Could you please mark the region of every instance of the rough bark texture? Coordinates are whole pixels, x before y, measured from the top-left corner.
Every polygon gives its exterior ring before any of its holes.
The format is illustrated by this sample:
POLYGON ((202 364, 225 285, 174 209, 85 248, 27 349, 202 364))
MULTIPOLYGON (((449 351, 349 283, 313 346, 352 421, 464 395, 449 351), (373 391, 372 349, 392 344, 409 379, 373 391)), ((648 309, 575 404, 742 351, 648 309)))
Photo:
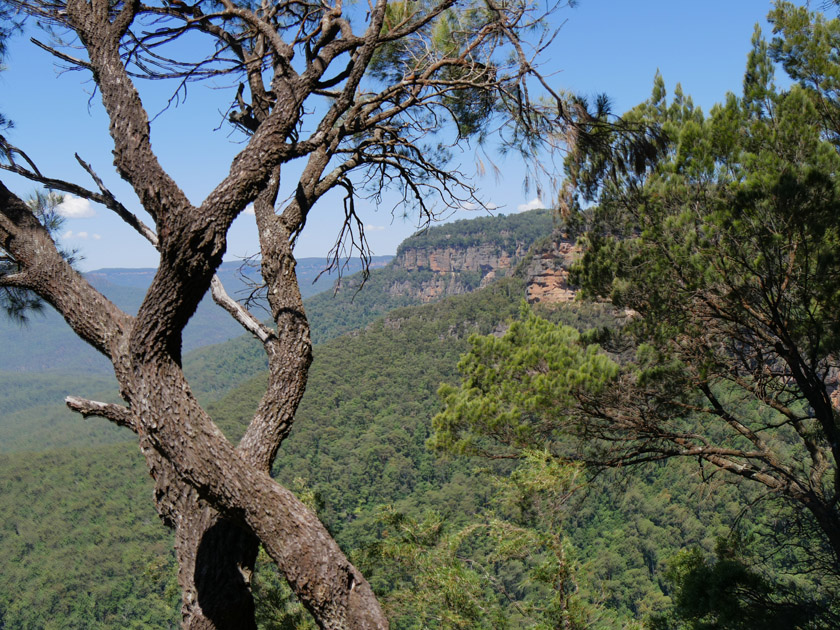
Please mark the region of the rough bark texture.
POLYGON ((400 181, 404 196, 414 198, 422 215, 430 216, 429 191, 455 206, 474 197, 468 185, 463 199, 453 193, 459 178, 424 151, 426 141, 447 117, 461 138, 464 131, 451 97, 459 90, 474 97, 489 121, 498 111, 493 99, 500 95, 530 127, 543 118, 527 104, 524 82, 534 69, 519 45, 517 33, 533 24, 529 3, 513 3, 487 11, 485 24, 475 24, 437 51, 430 36, 434 22, 455 7, 456 0, 443 0, 386 24, 386 0, 376 0, 365 16, 345 14, 342 4, 287 2, 239 5, 232 1, 145 5, 136 0, 115 4, 106 0, 20 1, 21 9, 52 25, 75 32, 86 51, 86 60, 52 52, 91 74, 109 118, 115 169, 132 187, 155 226, 150 229, 114 198, 88 164, 77 158, 101 192, 43 176, 23 152, 5 144, 1 167, 43 184, 100 202, 115 212, 160 252, 159 268, 135 318, 126 315, 89 285, 62 257, 48 233, 24 202, 0 184, 0 287, 35 291, 58 310, 77 334, 111 360, 126 407, 68 397, 68 406, 86 415, 100 415, 134 431, 154 481, 156 507, 163 520, 175 530, 184 628, 203 629, 255 628, 249 578, 261 543, 322 629, 385 629, 388 624, 368 583, 348 561, 314 513, 269 477, 272 461, 290 430, 305 387, 312 356, 310 333, 295 273, 294 244, 314 203, 336 186, 346 191, 344 216, 337 222, 350 230, 358 221, 353 204, 357 185, 347 174, 361 168, 368 183, 400 181), (229 120, 250 135, 227 174, 199 206, 194 206, 162 167, 152 148, 150 122, 126 64, 136 63, 133 73, 192 78, 206 67, 243 79, 229 120), (230 443, 196 401, 181 370, 181 333, 210 287, 216 301, 262 342, 269 362, 269 385, 238 447, 230 443), (267 326, 228 296, 214 274, 221 262, 230 225, 249 203, 254 203, 261 247, 262 271, 274 326, 267 326), (141 60, 188 32, 208 38, 225 54, 187 67, 158 56, 144 67, 141 60), (306 163, 292 196, 277 212, 281 165, 298 159, 306 163), (380 92, 364 91, 360 86, 377 54, 394 56, 380 92), (508 67, 496 66, 497 49, 504 40, 516 51, 508 67), (325 103, 314 124, 304 125, 314 95, 325 103), (399 41, 414 38, 400 53, 399 41), (242 98, 247 84, 250 102, 242 98))
POLYGON ((182 586, 183 600, 182 614, 185 627, 201 629, 255 630, 254 605, 250 585, 258 548, 258 540, 239 520, 222 518, 215 510, 198 502, 197 497, 192 509, 183 511, 176 527, 176 541, 175 546, 179 568, 179 582, 182 586))
POLYGON ((315 514, 261 470, 248 463, 225 438, 194 399, 175 359, 158 352, 149 360, 145 346, 137 353, 130 351, 129 335, 138 325, 98 293, 60 257, 45 229, 35 220, 24 203, 0 184, 0 225, 6 246, 38 273, 20 275, 13 280, 20 285, 37 290, 64 315, 75 331, 112 359, 124 397, 129 403, 142 448, 156 483, 156 506, 166 521, 175 526, 186 627, 199 628, 249 627, 254 614, 246 577, 253 568, 257 537, 288 579, 295 592, 323 628, 381 628, 388 627, 369 585, 346 559, 315 514))

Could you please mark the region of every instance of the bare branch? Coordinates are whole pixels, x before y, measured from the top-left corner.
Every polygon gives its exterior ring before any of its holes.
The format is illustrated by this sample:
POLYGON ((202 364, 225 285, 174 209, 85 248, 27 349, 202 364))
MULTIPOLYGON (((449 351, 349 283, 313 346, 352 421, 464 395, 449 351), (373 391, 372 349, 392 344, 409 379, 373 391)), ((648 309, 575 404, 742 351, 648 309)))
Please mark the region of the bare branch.
POLYGON ((34 38, 30 38, 31 42, 61 60, 71 64, 76 67, 91 70, 91 67, 89 63, 77 58, 57 50, 49 46, 34 38))
POLYGON ((232 315, 236 321, 263 343, 276 336, 272 330, 261 323, 246 309, 235 300, 229 296, 218 276, 214 274, 211 284, 211 291, 214 301, 232 315))
POLYGON ((71 182, 44 176, 31 159, 23 151, 7 142, 0 135, 0 141, 4 153, 9 159, 9 164, 0 163, 0 169, 7 170, 32 181, 39 183, 50 189, 65 192, 101 204, 114 212, 154 246, 158 248, 158 239, 153 230, 147 226, 134 214, 129 211, 107 188, 91 166, 75 154, 76 159, 98 186, 102 193, 97 193, 71 182), (30 166, 29 170, 14 162, 14 155, 20 155, 30 166))
POLYGON ((91 166, 87 163, 76 153, 75 157, 81 166, 86 170, 102 192, 103 202, 88 195, 87 198, 101 203, 113 211, 129 225, 145 238, 157 249, 159 245, 157 236, 152 229, 145 225, 136 215, 132 213, 121 203, 116 198, 106 187, 102 181, 93 170, 91 166))
POLYGON ((86 418, 91 416, 95 416, 105 418, 120 426, 128 428, 137 434, 137 426, 136 421, 130 409, 120 405, 89 400, 73 396, 69 396, 65 398, 66 405, 72 410, 79 413, 86 418))

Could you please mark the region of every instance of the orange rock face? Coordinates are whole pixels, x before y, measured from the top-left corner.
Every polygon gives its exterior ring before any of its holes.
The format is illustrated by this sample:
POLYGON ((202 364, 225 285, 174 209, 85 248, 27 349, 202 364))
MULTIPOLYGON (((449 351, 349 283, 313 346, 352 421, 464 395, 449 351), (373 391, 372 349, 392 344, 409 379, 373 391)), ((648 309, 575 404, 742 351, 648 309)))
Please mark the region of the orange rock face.
POLYGON ((534 254, 534 259, 528 268, 526 277, 527 281, 526 297, 529 303, 546 303, 550 304, 570 302, 575 299, 577 291, 575 287, 569 284, 569 269, 580 255, 580 248, 572 241, 564 236, 559 235, 541 251, 534 254))
POLYGON ((547 270, 533 278, 532 282, 527 287, 527 291, 526 295, 528 303, 561 303, 574 301, 576 294, 576 290, 568 284, 568 272, 562 268, 558 270, 547 270))
POLYGON ((394 284, 390 289, 391 293, 396 295, 415 294, 423 303, 434 301, 447 296, 462 294, 477 288, 464 282, 459 274, 477 272, 481 274, 480 287, 484 286, 514 265, 524 253, 524 249, 519 246, 513 256, 492 244, 484 244, 465 248, 447 247, 432 249, 406 249, 395 263, 408 271, 430 271, 435 274, 432 279, 422 283, 418 289, 416 284, 408 282, 394 284))
POLYGON ((424 270, 429 270, 438 273, 484 271, 510 268, 514 261, 519 259, 525 253, 522 247, 518 247, 513 257, 493 244, 484 244, 476 246, 463 248, 449 247, 433 249, 406 249, 395 262, 407 271, 424 270))
MULTIPOLYGON (((407 271, 432 271, 433 277, 419 284, 409 281, 395 283, 389 290, 392 295, 414 295, 424 303, 482 288, 512 270, 528 252, 521 246, 512 255, 493 244, 483 244, 476 246, 460 248, 450 246, 433 249, 414 248, 403 251, 395 263, 407 271), (475 273, 480 273, 480 283, 475 285, 475 273), (467 283, 462 274, 474 274, 467 283)), ((560 303, 575 300, 576 290, 568 281, 570 265, 581 255, 579 249, 573 241, 562 235, 558 234, 537 252, 531 252, 532 259, 525 272, 527 288, 527 300, 531 303, 560 303)))

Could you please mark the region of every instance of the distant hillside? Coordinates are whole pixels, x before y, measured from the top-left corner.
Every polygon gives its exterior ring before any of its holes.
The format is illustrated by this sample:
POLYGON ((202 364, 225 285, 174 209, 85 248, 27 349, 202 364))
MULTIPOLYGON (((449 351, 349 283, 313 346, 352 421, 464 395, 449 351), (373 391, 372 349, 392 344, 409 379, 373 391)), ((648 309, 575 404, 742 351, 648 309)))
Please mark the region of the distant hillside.
POLYGON ((415 276, 397 281, 387 289, 394 295, 415 295, 422 302, 433 301, 442 297, 466 293, 488 284, 493 279, 507 275, 528 252, 534 244, 550 235, 555 229, 555 216, 551 210, 535 210, 518 214, 482 217, 459 221, 431 228, 404 241, 399 247, 391 266, 415 276))
MULTIPOLYGON (((565 258, 554 258, 553 215, 546 209, 507 216, 483 217, 436 226, 406 240, 393 260, 386 256, 374 259, 369 279, 360 289, 361 274, 342 277, 340 285, 305 300, 305 308, 311 323, 313 341, 318 344, 363 327, 393 309, 437 300, 447 295, 468 293, 512 272, 519 265, 530 291, 541 266, 562 268, 565 258), (536 254, 528 251, 539 240, 536 254)), ((5 411, 0 403, 0 453, 112 442, 133 438, 128 432, 96 423, 83 423, 62 404, 66 394, 94 396, 99 399, 114 395, 116 384, 107 361, 77 339, 58 315, 51 311, 42 318, 36 317, 24 331, 6 321, 0 324, 0 342, 6 342, 6 351, 0 358, 0 390, 14 390, 20 406, 5 411), (42 377, 30 379, 19 377, 16 372, 42 372, 42 377), (86 374, 98 375, 89 385, 79 378, 86 374), (111 388, 103 388, 100 377, 111 383, 111 388), (56 387, 43 388, 46 381, 52 381, 56 387)), ((193 389, 203 403, 217 399, 267 367, 262 348, 251 338, 243 335, 240 327, 207 297, 185 331, 184 368, 193 389)), ((152 269, 105 269, 87 274, 93 283, 125 309, 133 312, 140 304, 143 290, 154 276, 152 269)), ((236 264, 227 262, 219 272, 232 295, 237 296, 237 288, 245 289, 236 264)), ((298 264, 303 289, 324 268, 322 259, 305 259, 298 264)), ((316 286, 321 287, 332 279, 324 275, 316 286)), ((349 267, 359 269, 357 260, 349 267)))
MULTIPOLYGON (((32 314, 27 324, 23 326, 0 316, 0 372, 61 372, 111 374, 110 363, 78 338, 54 310, 48 305, 42 314, 32 314)), ((155 273, 155 269, 101 269, 85 274, 92 284, 123 309, 130 313, 136 312, 155 273)), ((207 295, 184 331, 184 352, 188 353, 200 347, 218 343, 242 335, 243 329, 207 295)), ((335 281, 335 275, 324 274, 317 282, 313 283, 326 264, 323 258, 305 258, 298 261, 297 269, 303 295, 307 297, 329 288, 335 281)), ((244 298, 248 293, 248 286, 239 272, 241 264, 234 262, 223 263, 219 273, 229 293, 236 298, 244 298)), ((384 265, 393 257, 380 255, 371 262, 374 269, 384 265)), ((357 271, 361 266, 357 259, 349 262, 349 271, 357 271)), ((256 271, 245 269, 246 277, 255 277, 256 271)))
MULTIPOLYGON (((329 288, 335 280, 335 274, 321 274, 329 262, 326 258, 312 257, 298 259, 296 269, 303 297, 308 297, 329 288)), ((85 273, 85 276, 95 284, 100 281, 119 286, 140 288, 144 290, 150 285, 156 270, 152 268, 105 268, 85 273)), ((246 282, 259 279, 259 267, 238 262, 223 262, 217 273, 232 295, 245 289, 246 282)), ((394 256, 373 256, 369 267, 373 269, 382 267, 391 260, 394 256)), ((347 273, 355 273, 361 269, 361 262, 357 259, 349 259, 347 263, 347 273)))

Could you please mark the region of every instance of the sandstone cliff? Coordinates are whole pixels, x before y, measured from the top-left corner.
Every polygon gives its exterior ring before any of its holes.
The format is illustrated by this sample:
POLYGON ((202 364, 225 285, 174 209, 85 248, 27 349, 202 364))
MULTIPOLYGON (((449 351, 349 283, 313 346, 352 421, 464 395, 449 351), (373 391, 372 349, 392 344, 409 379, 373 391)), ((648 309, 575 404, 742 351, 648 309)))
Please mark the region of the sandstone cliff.
POLYGON ((554 233, 552 237, 533 251, 529 260, 524 264, 523 275, 526 280, 527 290, 526 297, 529 303, 536 303, 553 304, 574 301, 576 294, 576 288, 569 283, 569 270, 572 264, 580 257, 580 247, 565 235, 560 233, 554 233))
POLYGON ((568 270, 577 253, 572 241, 559 235, 553 213, 547 209, 507 216, 483 217, 436 226, 403 242, 393 259, 380 269, 373 270, 364 285, 360 274, 343 277, 334 289, 307 299, 307 311, 317 315, 312 317, 312 339, 317 343, 363 327, 368 322, 397 308, 431 302, 450 296, 467 293, 484 287, 505 276, 516 275, 528 284, 527 297, 530 302, 552 303, 572 300, 574 288, 568 285, 568 270))
POLYGON ((448 296, 466 293, 482 287, 495 278, 503 276, 510 272, 527 252, 531 243, 515 242, 511 252, 492 241, 468 246, 406 247, 399 252, 393 264, 409 275, 405 278, 395 281, 388 290, 394 295, 414 294, 423 302, 429 302, 448 296))
POLYGON ((427 233, 413 237, 402 244, 391 264, 396 272, 386 291, 393 296, 408 296, 425 303, 482 288, 494 280, 517 271, 523 275, 528 285, 529 302, 557 303, 574 299, 574 289, 568 283, 568 269, 578 253, 574 242, 557 233, 551 213, 545 210, 517 215, 476 219, 437 227, 427 233))

